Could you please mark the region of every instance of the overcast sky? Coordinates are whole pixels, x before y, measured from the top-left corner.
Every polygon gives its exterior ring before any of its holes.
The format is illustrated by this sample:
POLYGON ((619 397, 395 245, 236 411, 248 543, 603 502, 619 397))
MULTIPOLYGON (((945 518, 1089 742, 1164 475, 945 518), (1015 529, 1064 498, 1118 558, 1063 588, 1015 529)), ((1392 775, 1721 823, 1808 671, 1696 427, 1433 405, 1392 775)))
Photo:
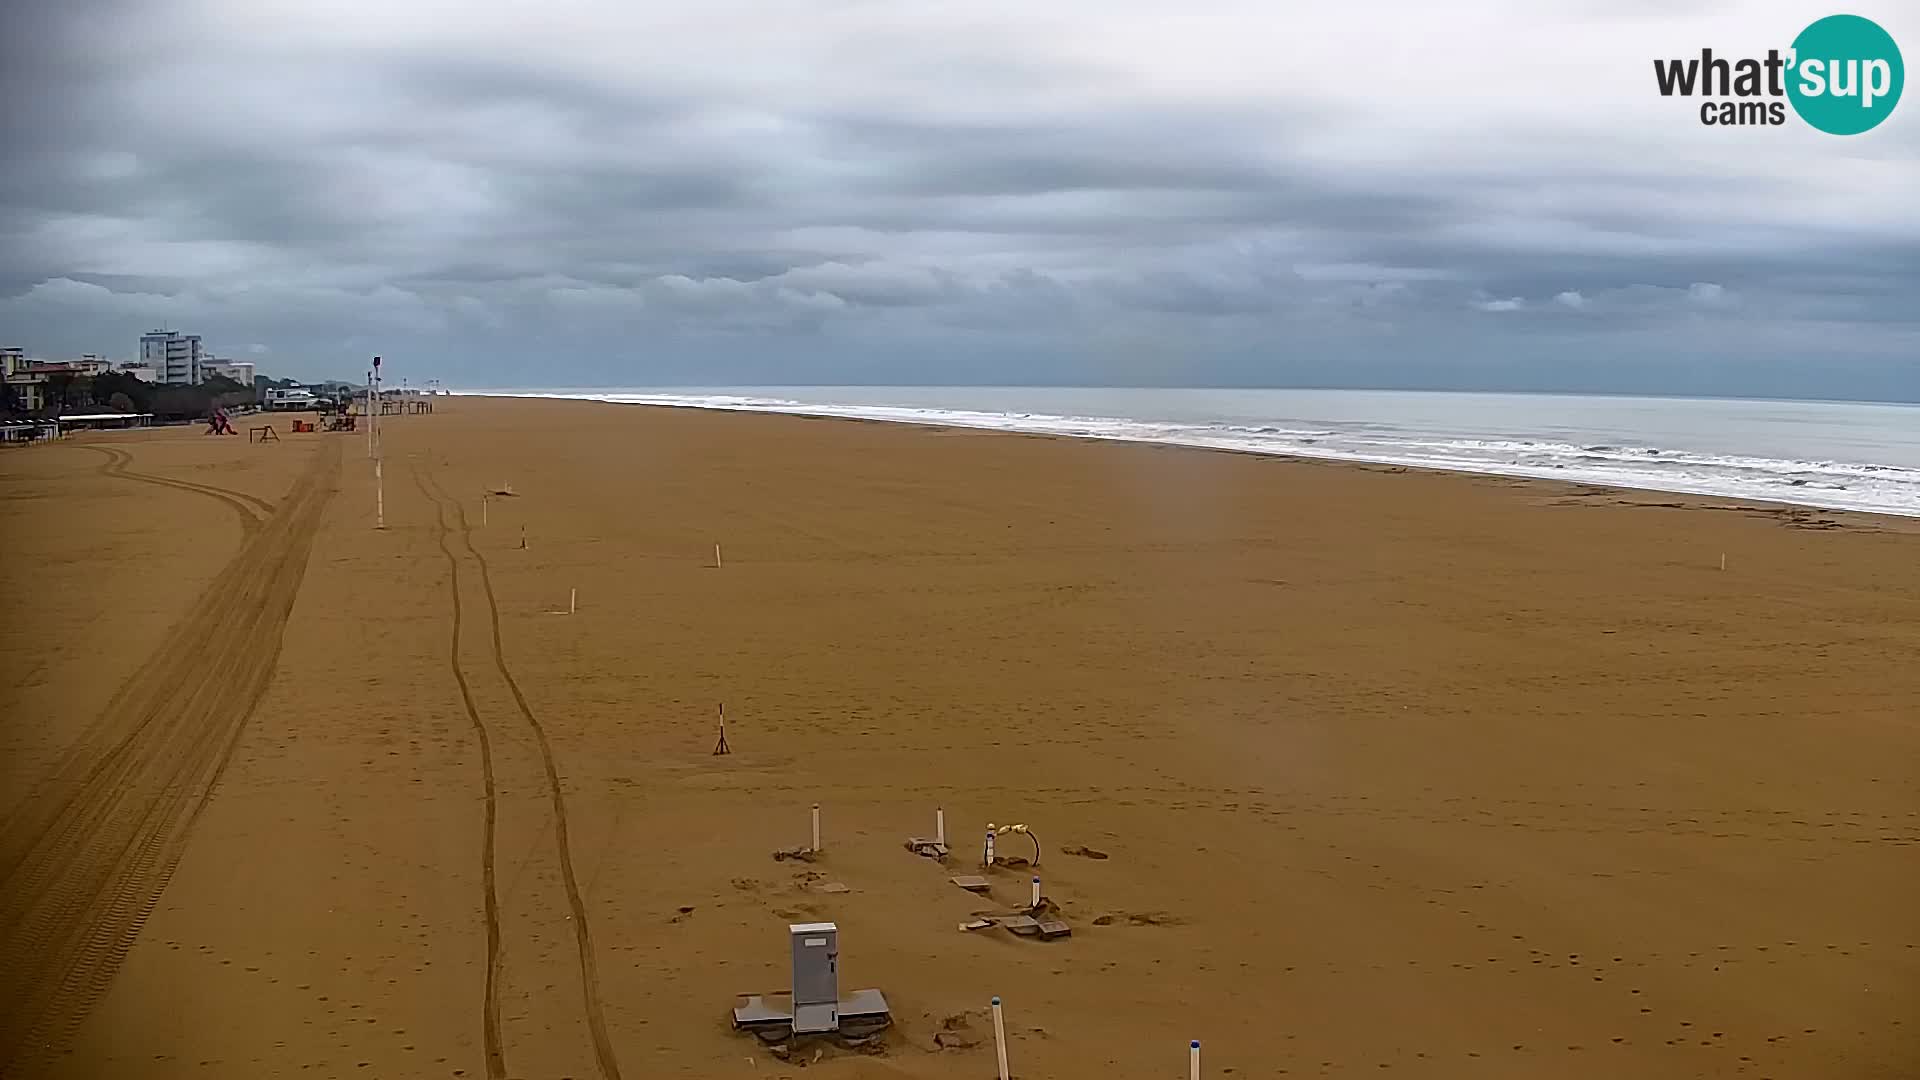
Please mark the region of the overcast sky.
MULTIPOLYGON (((1359 2, 1051 0, 741 2, 358 0, 12 0, 0 17, 0 341, 52 359, 89 351, 129 359, 140 331, 165 322, 279 375, 356 378, 382 352, 396 375, 475 387, 844 382, 1383 386, 1743 394, 1920 400, 1920 100, 1907 100, 1873 133, 1842 139, 1805 127, 1703 128, 1694 102, 1657 96, 1653 57, 1765 54, 1835 7, 1775 2, 1359 2)), ((1844 8, 1876 19, 1920 59, 1920 6, 1866 1, 1844 8)))

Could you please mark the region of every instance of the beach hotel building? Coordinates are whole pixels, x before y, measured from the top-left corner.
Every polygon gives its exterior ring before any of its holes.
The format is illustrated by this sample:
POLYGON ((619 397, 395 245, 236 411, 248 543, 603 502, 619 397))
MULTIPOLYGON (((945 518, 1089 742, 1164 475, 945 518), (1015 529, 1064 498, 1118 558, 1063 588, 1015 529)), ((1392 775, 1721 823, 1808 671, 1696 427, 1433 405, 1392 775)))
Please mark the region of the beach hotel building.
POLYGON ((255 376, 255 364, 251 362, 237 361, 208 356, 201 363, 202 378, 209 379, 216 376, 226 377, 243 386, 251 388, 254 384, 255 376))
POLYGON ((41 408, 43 401, 41 387, 46 381, 45 376, 29 373, 30 362, 25 355, 23 346, 0 347, 0 377, 22 411, 33 412, 41 408))
POLYGON ((34 412, 49 406, 47 386, 51 378, 56 376, 74 379, 86 379, 112 369, 112 362, 90 353, 75 361, 51 362, 28 359, 22 347, 0 347, 0 376, 17 401, 21 411, 34 412))
POLYGON ((202 367, 205 359, 200 336, 165 330, 155 330, 143 335, 140 340, 141 349, 140 361, 152 367, 158 375, 156 382, 179 385, 192 385, 200 383, 204 378, 202 367))

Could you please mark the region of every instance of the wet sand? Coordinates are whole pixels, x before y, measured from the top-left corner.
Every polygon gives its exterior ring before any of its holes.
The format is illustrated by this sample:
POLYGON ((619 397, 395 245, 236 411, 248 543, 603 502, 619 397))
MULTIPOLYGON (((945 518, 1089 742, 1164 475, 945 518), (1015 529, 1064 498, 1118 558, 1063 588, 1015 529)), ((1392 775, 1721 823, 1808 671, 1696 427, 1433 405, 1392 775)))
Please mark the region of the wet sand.
POLYGON ((173 428, 0 453, 7 559, 9 681, 0 700, 0 956, 0 1073, 26 1076, 992 1077, 989 997, 1006 999, 1013 1072, 1026 1077, 1183 1076, 1188 1039, 1204 1040, 1207 1075, 1897 1077, 1920 1063, 1920 522, 1371 467, 981 432, 563 402, 442 399, 438 413, 386 423, 385 530, 378 532, 364 436, 302 434, 262 448, 173 428), (807 1046, 789 1063, 726 1023, 733 995, 785 986, 787 922, 838 921, 843 989, 882 988, 899 1020, 876 1054, 807 1046), (1001 868, 986 899, 959 890, 987 821, 1029 823, 1045 847, 1038 873, 1075 933, 1050 944, 955 929, 975 910, 1008 910, 1027 894, 1028 868, 1001 868), (930 829, 943 805, 956 855, 945 869, 901 848, 930 829), (773 860, 774 849, 805 843, 811 803, 823 805, 825 852, 812 864, 773 860), (711 755, 721 701, 733 754, 711 755))

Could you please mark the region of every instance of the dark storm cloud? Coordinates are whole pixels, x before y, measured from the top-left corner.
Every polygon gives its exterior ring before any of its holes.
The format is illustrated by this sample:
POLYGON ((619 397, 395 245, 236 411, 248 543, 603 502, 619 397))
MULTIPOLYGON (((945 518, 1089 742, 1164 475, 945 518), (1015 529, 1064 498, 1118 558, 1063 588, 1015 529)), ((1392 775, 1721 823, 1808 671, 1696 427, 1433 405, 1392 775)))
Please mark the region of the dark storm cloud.
MULTIPOLYGON (((10 9, 1 71, 9 161, 0 174, 0 336, 40 354, 131 351, 133 336, 159 318, 202 331, 221 353, 257 345, 302 374, 351 373, 374 346, 458 383, 524 382, 531 353, 548 381, 1153 379, 1465 384, 1573 363, 1603 389, 1615 354, 1775 353, 1814 369, 1835 355, 1900 387, 1900 358, 1919 348, 1920 224, 1908 192, 1920 151, 1911 108, 1870 139, 1844 144, 1783 131, 1703 135, 1641 96, 1576 118, 1461 75, 1413 94, 1325 77, 1316 52, 1235 68, 1230 20, 1256 34, 1272 15, 1228 12, 1172 41, 1134 5, 951 13, 941 28, 876 5, 756 10, 750 23, 606 6, 585 21, 579 0, 530 23, 396 2, 340 10, 87 0, 10 9), (1465 122, 1439 109, 1449 94, 1478 103, 1465 122)), ((1566 62, 1601 80, 1632 26, 1594 12, 1566 62)), ((1430 33, 1423 10, 1408 6, 1378 32, 1430 33)), ((1335 14, 1297 32, 1350 32, 1335 14)))

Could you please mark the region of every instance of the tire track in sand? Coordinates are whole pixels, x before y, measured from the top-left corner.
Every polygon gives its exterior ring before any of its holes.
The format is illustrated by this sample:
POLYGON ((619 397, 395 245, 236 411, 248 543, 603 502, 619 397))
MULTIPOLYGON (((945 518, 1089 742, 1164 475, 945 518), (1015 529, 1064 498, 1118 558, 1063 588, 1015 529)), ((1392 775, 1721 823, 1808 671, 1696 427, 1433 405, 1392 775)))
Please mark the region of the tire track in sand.
POLYGON ((434 538, 449 568, 452 611, 448 663, 479 745, 484 793, 484 841, 482 856, 487 963, 483 1003, 483 1039, 488 1080, 504 1080, 506 1072, 501 1034, 498 990, 501 959, 501 931, 495 865, 495 841, 497 822, 497 800, 490 734, 475 704, 470 685, 460 662, 462 611, 459 563, 447 541, 448 531, 442 501, 430 492, 417 467, 412 474, 424 500, 434 506, 434 538))
POLYGON ((263 520, 252 516, 258 500, 222 489, 133 473, 123 452, 108 451, 103 473, 218 498, 254 522, 237 553, 207 587, 208 601, 173 627, 154 654, 128 679, 31 805, 6 831, 0 874, 0 1075, 22 1076, 57 1054, 107 988, 178 863, 190 831, 227 766, 250 714, 270 683, 319 519, 332 493, 339 453, 329 444, 319 451, 279 508, 263 520))
POLYGON ((619 1065, 606 1029, 598 983, 596 963, 587 912, 574 869, 565 803, 554 756, 545 729, 529 704, 505 659, 498 606, 488 563, 475 546, 465 508, 456 500, 447 498, 431 478, 426 479, 438 506, 453 505, 463 546, 476 563, 488 609, 491 651, 496 671, 506 685, 537 746, 551 803, 556 851, 563 887, 572 913, 570 920, 578 952, 583 1006, 600 1073, 607 1080, 620 1080, 619 1065))
POLYGON ((131 454, 121 449, 84 444, 81 448, 106 454, 109 460, 97 470, 107 476, 129 479, 208 495, 226 503, 237 511, 242 519, 243 526, 256 526, 274 511, 274 503, 249 494, 196 482, 134 471, 128 468, 132 461, 131 454))
MULTIPOLYGON (((113 731, 115 718, 125 715, 125 698, 169 675, 166 665, 173 659, 157 653, 119 687, 102 712, 75 743, 52 777, 39 782, 14 817, 0 829, 0 882, 9 878, 28 849, 50 822, 57 819, 95 771, 113 766, 142 728, 136 727, 113 731)), ((131 471, 131 454, 119 449, 85 444, 79 448, 102 454, 107 458, 94 471, 110 478, 125 479, 208 495, 234 511, 245 537, 253 535, 272 510, 272 504, 251 496, 221 488, 131 471)), ((165 640, 192 633, 196 613, 191 612, 168 631, 165 640)))

